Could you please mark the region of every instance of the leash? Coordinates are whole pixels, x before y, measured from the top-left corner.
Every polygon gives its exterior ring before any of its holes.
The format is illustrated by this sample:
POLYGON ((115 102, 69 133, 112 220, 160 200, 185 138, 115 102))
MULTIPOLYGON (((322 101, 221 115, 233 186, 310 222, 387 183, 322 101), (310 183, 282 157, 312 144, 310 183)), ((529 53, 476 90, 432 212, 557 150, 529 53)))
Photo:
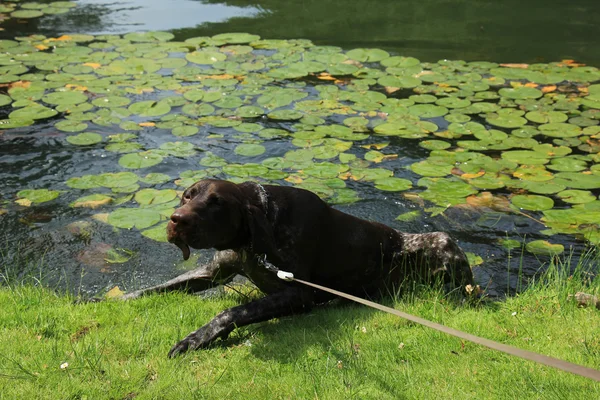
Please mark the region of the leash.
POLYGON ((595 369, 572 363, 559 359, 507 345, 460 331, 389 307, 361 298, 332 289, 316 284, 295 278, 292 273, 279 270, 265 260, 266 268, 276 273, 279 278, 286 281, 294 281, 359 303, 397 316, 419 324, 462 339, 502 352, 521 358, 539 363, 594 380, 600 382, 600 371, 595 369))

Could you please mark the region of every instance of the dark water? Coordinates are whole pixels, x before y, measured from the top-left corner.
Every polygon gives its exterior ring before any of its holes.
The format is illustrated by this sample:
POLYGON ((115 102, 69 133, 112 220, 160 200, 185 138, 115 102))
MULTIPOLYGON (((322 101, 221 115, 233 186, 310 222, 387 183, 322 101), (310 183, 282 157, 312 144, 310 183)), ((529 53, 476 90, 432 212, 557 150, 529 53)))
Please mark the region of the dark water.
MULTIPOLYGON (((426 61, 442 59, 485 60, 504 62, 535 62, 569 58, 600 66, 600 42, 599 3, 595 1, 564 2, 534 1, 523 2, 461 1, 321 1, 205 2, 180 0, 164 2, 139 0, 124 2, 82 1, 72 13, 22 23, 7 21, 0 36, 5 38, 36 33, 54 36, 64 33, 121 33, 144 30, 172 30, 177 39, 228 32, 247 31, 268 38, 307 38, 318 44, 338 45, 348 49, 359 47, 378 47, 426 61)), ((95 211, 69 208, 67 204, 83 194, 70 190, 57 201, 16 212, 10 212, 0 217, 2 268, 14 274, 32 273, 48 284, 90 294, 116 286, 131 289, 163 281, 191 267, 179 263, 180 253, 174 246, 150 241, 134 231, 119 230, 89 219, 95 211), (92 250, 108 245, 132 250, 135 254, 128 263, 96 267, 81 261, 92 250), (82 230, 79 220, 87 224, 82 230)), ((533 276, 546 261, 514 250, 512 259, 497 243, 498 239, 544 239, 536 222, 524 217, 502 214, 480 214, 460 209, 450 209, 443 216, 423 217, 411 223, 395 222, 396 215, 420 208, 397 194, 385 194, 364 183, 354 182, 348 185, 359 192, 363 201, 338 208, 355 215, 385 223, 409 232, 447 231, 457 238, 464 249, 483 257, 484 263, 475 269, 477 280, 494 294, 516 289, 519 270, 527 277, 533 276)), ((53 128, 51 120, 0 136, 0 190, 4 201, 12 201, 16 192, 26 187, 65 189, 64 182, 72 176, 122 170, 117 163, 119 155, 102 150, 75 149, 64 146, 64 135, 53 128)), ((385 167, 395 169, 395 175, 415 180, 419 178, 404 167, 427 156, 428 152, 411 141, 395 139, 388 149, 403 156, 397 162, 385 167)), ((198 159, 172 158, 147 172, 162 172, 176 178, 181 171, 198 168, 198 159)), ((199 135, 185 139, 235 163, 232 147, 205 144, 199 135)), ((577 255, 585 249, 583 243, 565 235, 552 237, 577 255)), ((265 144, 268 150, 261 158, 283 155, 289 148, 274 140, 265 144)), ((140 142, 148 148, 155 148, 172 137, 142 137, 140 142)), ((199 252, 199 260, 209 258, 210 252, 199 252)), ((99 127, 98 133, 109 133, 109 129, 99 127)), ((158 188, 175 188, 171 182, 158 188)))
POLYGON ((171 30, 180 39, 196 36, 209 36, 225 32, 250 32, 271 39, 307 38, 318 44, 336 45, 349 49, 360 47, 375 47, 418 58, 424 61, 436 61, 442 59, 485 60, 497 62, 542 62, 572 59, 596 66, 600 65, 600 2, 593 0, 507 0, 503 1, 483 0, 399 0, 369 1, 322 0, 258 1, 135 0, 129 1, 81 0, 73 11, 66 14, 35 19, 25 24, 9 21, 3 24, 5 31, 0 33, 4 38, 35 33, 50 35, 58 33, 122 33, 147 30, 171 30))

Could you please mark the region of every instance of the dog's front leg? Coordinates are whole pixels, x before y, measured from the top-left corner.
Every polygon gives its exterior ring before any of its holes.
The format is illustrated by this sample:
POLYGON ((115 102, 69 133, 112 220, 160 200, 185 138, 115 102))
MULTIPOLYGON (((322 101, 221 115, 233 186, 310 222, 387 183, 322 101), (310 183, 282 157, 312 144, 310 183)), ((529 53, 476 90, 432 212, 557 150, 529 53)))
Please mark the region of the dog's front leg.
POLYGON ((119 299, 126 300, 134 299, 148 294, 162 292, 179 290, 189 292, 196 292, 208 289, 229 282, 236 274, 241 272, 241 262, 239 254, 231 250, 221 251, 216 253, 210 262, 184 274, 178 276, 162 284, 125 294, 119 299))
POLYGON ((174 346, 167 356, 172 357, 189 350, 193 350, 206 347, 219 337, 225 339, 234 328, 269 320, 273 318, 309 311, 313 303, 313 291, 302 288, 290 287, 282 291, 251 302, 247 304, 224 310, 220 313, 207 324, 190 334, 174 346))

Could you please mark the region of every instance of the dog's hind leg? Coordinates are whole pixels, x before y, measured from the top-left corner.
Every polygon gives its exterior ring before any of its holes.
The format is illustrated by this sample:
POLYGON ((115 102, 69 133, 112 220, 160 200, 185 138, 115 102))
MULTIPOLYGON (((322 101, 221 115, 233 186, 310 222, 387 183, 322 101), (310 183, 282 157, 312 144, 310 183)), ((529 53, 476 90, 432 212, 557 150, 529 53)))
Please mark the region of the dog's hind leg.
POLYGON ((235 275, 241 272, 241 261, 239 256, 236 252, 229 250, 217 252, 209 263, 203 265, 193 270, 176 277, 162 284, 125 294, 119 299, 126 300, 133 299, 147 294, 160 292, 175 291, 196 292, 208 289, 231 281, 235 275))

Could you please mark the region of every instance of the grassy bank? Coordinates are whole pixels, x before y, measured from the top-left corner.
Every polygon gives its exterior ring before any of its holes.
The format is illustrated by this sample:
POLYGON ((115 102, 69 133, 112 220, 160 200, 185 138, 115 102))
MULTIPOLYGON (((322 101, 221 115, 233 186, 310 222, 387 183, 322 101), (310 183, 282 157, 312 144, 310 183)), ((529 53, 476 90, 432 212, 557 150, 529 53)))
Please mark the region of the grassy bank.
MULTIPOLYGON (((599 383, 499 353, 358 305, 344 304, 318 308, 308 314, 239 329, 227 340, 207 350, 194 352, 172 360, 165 357, 172 344, 213 317, 220 310, 249 300, 247 296, 231 291, 216 300, 180 294, 156 295, 130 302, 110 301, 101 303, 75 304, 72 298, 26 284, 15 284, 0 288, 0 399, 176 399, 187 398, 274 399, 278 398, 361 399, 505 399, 600 398, 599 383)), ((566 296, 579 290, 599 294, 600 284, 551 272, 546 279, 518 296, 502 301, 469 306, 459 305, 433 290, 386 301, 388 305, 473 334, 584 365, 600 369, 600 311, 593 308, 580 308, 566 296)))

